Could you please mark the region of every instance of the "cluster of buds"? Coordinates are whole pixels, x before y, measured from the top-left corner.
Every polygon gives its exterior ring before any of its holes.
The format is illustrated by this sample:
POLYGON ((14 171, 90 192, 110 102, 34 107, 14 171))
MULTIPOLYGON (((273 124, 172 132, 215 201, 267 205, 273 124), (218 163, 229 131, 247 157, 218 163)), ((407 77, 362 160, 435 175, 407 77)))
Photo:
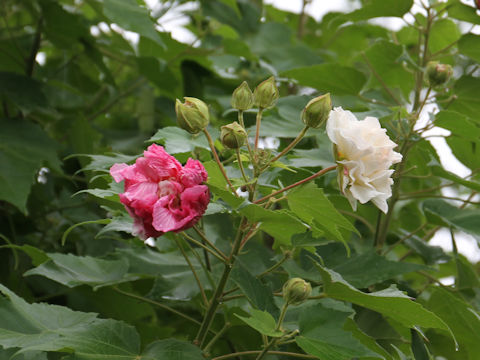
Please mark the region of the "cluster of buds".
POLYGON ((453 73, 453 70, 451 66, 447 64, 443 64, 436 61, 430 61, 427 65, 426 69, 426 73, 429 83, 431 87, 436 87, 445 84, 449 80, 453 73))
MULTIPOLYGON (((231 102, 232 107, 240 112, 248 110, 255 106, 260 110, 272 108, 276 104, 279 97, 279 90, 276 84, 275 78, 272 76, 257 85, 253 92, 245 81, 233 91, 231 102)), ((207 105, 202 101, 196 98, 190 97, 184 97, 184 103, 177 99, 175 107, 178 126, 192 134, 196 134, 205 130, 209 123, 209 110, 207 105)), ((327 93, 310 100, 302 112, 302 120, 305 126, 317 129, 321 127, 326 121, 332 108, 331 95, 327 93)), ((245 145, 248 137, 242 121, 239 123, 235 122, 221 127, 220 139, 223 145, 230 149, 238 149, 245 145)), ((255 156, 255 164, 261 168, 268 166, 271 156, 270 152, 259 154, 260 149, 256 149, 255 156)))

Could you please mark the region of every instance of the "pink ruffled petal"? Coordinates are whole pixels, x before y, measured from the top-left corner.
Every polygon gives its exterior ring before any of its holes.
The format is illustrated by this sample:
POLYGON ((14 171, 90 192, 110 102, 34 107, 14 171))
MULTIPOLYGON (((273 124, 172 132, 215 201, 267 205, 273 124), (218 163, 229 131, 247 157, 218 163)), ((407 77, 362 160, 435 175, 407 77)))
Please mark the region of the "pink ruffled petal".
POLYGON ((113 178, 117 183, 122 181, 123 179, 124 181, 124 177, 123 173, 125 169, 129 167, 130 166, 124 163, 116 163, 118 164, 114 164, 110 169, 110 173, 113 178))
POLYGON ((198 160, 194 160, 190 158, 186 164, 180 172, 179 177, 180 181, 184 186, 189 187, 200 184, 203 182, 207 181, 208 175, 204 167, 198 160))

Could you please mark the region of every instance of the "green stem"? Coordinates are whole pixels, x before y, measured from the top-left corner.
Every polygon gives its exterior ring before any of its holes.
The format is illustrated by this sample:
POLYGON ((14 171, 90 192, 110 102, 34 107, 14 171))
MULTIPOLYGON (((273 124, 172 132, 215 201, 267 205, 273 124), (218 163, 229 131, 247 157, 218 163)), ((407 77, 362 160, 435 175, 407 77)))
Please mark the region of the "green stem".
POLYGON ((286 147, 276 156, 269 162, 270 163, 261 170, 264 170, 271 163, 275 162, 283 156, 299 143, 305 135, 309 128, 309 127, 310 126, 306 125, 294 140, 286 147))
POLYGON ((191 245, 187 240, 186 243, 186 244, 191 252, 192 252, 198 261, 202 268, 212 288, 216 287, 215 286, 215 281, 214 281, 210 272, 211 271, 203 262, 200 256, 191 245))
POLYGON ((236 197, 237 195, 235 189, 232 184, 226 173, 226 172, 219 158, 215 148, 213 140, 210 134, 206 128, 203 131, 206 137, 212 152, 219 168, 229 187, 232 192, 236 197))
POLYGON ((159 307, 163 309, 173 313, 177 315, 198 325, 201 325, 201 323, 195 319, 175 309, 163 304, 145 297, 137 295, 136 294, 125 291, 122 290, 116 287, 113 287, 114 290, 119 293, 124 295, 141 301, 146 302, 159 307))
POLYGON ((186 261, 196 281, 202 297, 203 301, 206 307, 208 304, 208 300, 205 294, 202 284, 194 267, 180 242, 177 237, 175 237, 175 241, 178 247, 186 261))
POLYGON ((287 302, 285 302, 282 307, 280 315, 278 320, 277 325, 275 329, 276 331, 280 331, 282 325, 286 314, 287 308, 288 310, 289 303, 287 302))
POLYGON ((257 150, 258 148, 259 135, 260 127, 263 112, 264 108, 260 107, 257 114, 256 119, 256 132, 255 136, 254 149, 257 150))
POLYGON ((237 159, 242 176, 246 184, 249 181, 245 173, 242 161, 241 159, 240 150, 238 147, 236 150, 236 153, 237 159))
MULTIPOLYGON (((250 156, 250 160, 253 165, 255 161, 254 157, 254 154, 247 137, 246 145, 250 156)), ((238 119, 241 126, 246 130, 244 122, 243 113, 242 109, 241 111, 240 109, 238 112, 238 119)))
POLYGON ((202 347, 208 331, 210 327, 219 304, 228 279, 239 251, 241 242, 242 242, 243 228, 246 222, 246 218, 242 217, 230 255, 226 261, 222 275, 211 300, 200 328, 194 341, 194 343, 202 347))
POLYGON ((255 204, 257 204, 269 199, 270 198, 288 190, 303 184, 316 178, 323 175, 328 172, 336 169, 338 165, 334 165, 327 168, 323 169, 316 173, 308 177, 293 184, 283 188, 263 197, 252 202, 255 204))
POLYGON ((257 278, 261 278, 265 276, 278 268, 286 261, 291 257, 291 253, 289 252, 285 252, 284 255, 281 260, 257 276, 257 278))
POLYGON ((205 243, 206 243, 220 255, 226 260, 227 258, 227 256, 210 241, 203 232, 199 229, 197 225, 194 225, 193 228, 196 232, 202 239, 205 243))
POLYGON ((213 255, 218 259, 223 262, 224 262, 228 259, 227 258, 223 253, 218 253, 214 251, 205 245, 195 239, 184 232, 180 233, 189 241, 195 244, 200 247, 209 252, 213 255))
POLYGON ((228 321, 224 326, 212 339, 205 347, 203 350, 204 353, 208 353, 211 348, 224 334, 231 326, 231 325, 228 321))

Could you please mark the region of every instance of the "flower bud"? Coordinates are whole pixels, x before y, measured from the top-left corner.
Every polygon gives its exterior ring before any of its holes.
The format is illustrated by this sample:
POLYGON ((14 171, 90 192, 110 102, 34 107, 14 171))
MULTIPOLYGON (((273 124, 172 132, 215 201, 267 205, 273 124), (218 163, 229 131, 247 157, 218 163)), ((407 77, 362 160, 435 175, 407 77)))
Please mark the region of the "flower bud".
POLYGON ((247 110, 253 107, 253 94, 246 81, 245 80, 242 84, 235 89, 232 95, 231 103, 232 107, 238 110, 247 110))
POLYGON ((283 295, 285 302, 289 304, 296 305, 300 304, 306 300, 310 296, 312 289, 310 283, 300 278, 292 278, 285 283, 283 287, 283 295))
POLYGON ((208 106, 202 101, 196 98, 190 97, 184 97, 185 103, 182 104, 179 99, 176 100, 175 109, 177 116, 177 121, 179 126, 190 133, 195 134, 205 129, 209 123, 209 113, 208 106))
POLYGON ((302 115, 302 120, 304 124, 310 127, 319 129, 328 118, 330 112, 332 109, 332 105, 331 98, 329 93, 323 95, 310 100, 303 110, 302 115))
POLYGON ((269 108, 274 106, 279 97, 279 91, 277 87, 275 82, 275 78, 273 76, 260 83, 256 88, 253 95, 255 104, 257 106, 264 109, 269 108))
POLYGON ((247 138, 247 134, 243 127, 237 122, 232 123, 221 127, 221 131, 220 138, 223 145, 229 148, 233 149, 237 149, 241 147, 245 144, 247 138))
POLYGON ((430 86, 434 87, 439 86, 447 82, 453 73, 453 70, 451 66, 447 64, 443 64, 436 61, 431 61, 427 64, 426 71, 427 76, 430 86))

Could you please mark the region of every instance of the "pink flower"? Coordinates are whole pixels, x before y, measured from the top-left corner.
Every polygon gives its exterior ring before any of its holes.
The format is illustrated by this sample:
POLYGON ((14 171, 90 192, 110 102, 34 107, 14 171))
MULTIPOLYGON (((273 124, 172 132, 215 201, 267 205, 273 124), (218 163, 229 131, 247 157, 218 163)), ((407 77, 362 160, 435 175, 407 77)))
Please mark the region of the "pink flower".
POLYGON ((202 164, 198 160, 189 159, 184 167, 172 156, 167 153, 162 147, 152 143, 144 153, 143 157, 138 158, 133 166, 124 163, 112 165, 110 173, 116 182, 125 181, 124 188, 125 192, 120 194, 120 200, 134 220, 134 234, 143 239, 150 237, 157 237, 168 231, 178 232, 193 226, 198 221, 205 211, 210 199, 208 186, 201 184, 207 180, 208 175, 202 164))

